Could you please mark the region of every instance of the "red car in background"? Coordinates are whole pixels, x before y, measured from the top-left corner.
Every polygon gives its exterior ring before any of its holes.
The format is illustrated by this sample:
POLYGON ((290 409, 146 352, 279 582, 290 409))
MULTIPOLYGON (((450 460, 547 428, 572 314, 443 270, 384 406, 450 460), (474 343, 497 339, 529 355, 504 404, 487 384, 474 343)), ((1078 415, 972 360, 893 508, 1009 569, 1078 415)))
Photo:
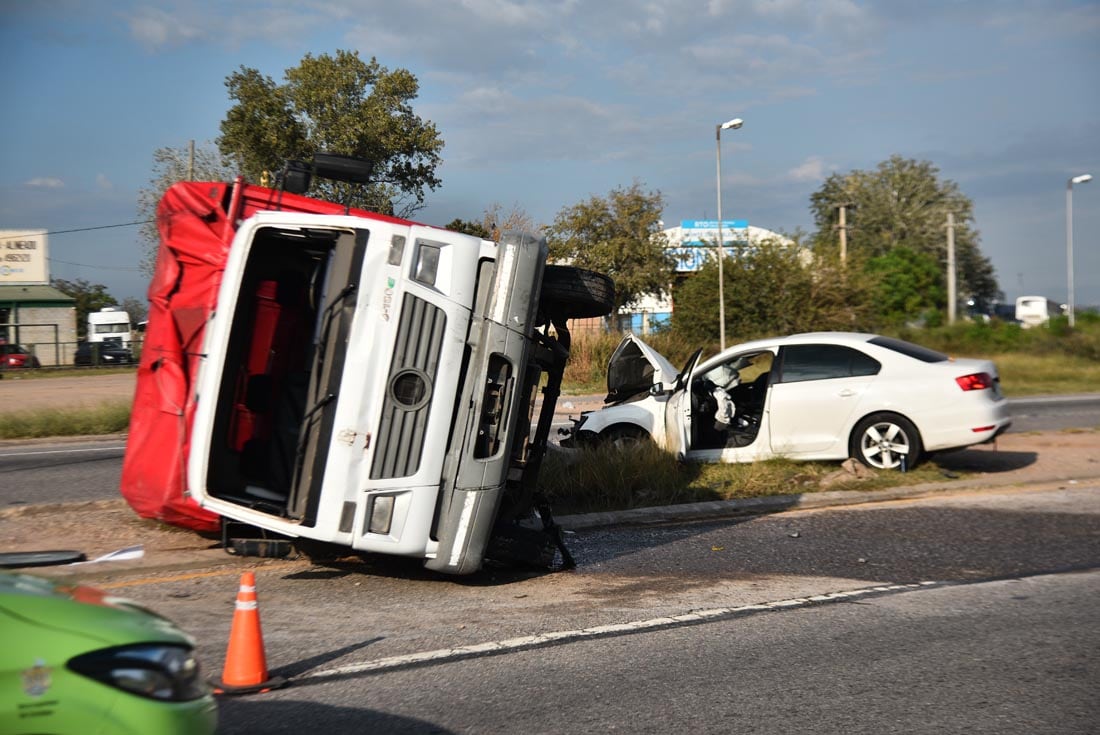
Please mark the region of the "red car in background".
POLYGON ((37 357, 25 348, 17 344, 12 344, 4 342, 0 342, 0 370, 4 371, 13 369, 34 368, 39 368, 41 364, 37 357))

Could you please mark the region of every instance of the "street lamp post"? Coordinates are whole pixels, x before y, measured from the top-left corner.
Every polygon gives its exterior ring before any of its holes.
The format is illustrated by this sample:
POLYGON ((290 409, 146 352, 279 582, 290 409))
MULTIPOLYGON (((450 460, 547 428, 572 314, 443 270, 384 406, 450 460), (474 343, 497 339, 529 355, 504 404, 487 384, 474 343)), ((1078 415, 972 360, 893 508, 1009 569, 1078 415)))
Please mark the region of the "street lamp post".
POLYGON ((718 268, 719 294, 720 348, 723 352, 726 346, 725 341, 726 336, 725 319, 724 284, 724 273, 723 269, 724 253, 724 245, 722 231, 722 201, 721 178, 721 131, 725 129, 737 129, 742 127, 743 119, 735 118, 716 126, 717 195, 718 268))
POLYGON ((1073 258, 1073 230, 1072 207, 1072 194, 1074 185, 1089 182, 1092 178, 1091 174, 1083 174, 1070 178, 1067 183, 1066 204, 1066 237, 1067 249, 1068 315, 1069 325, 1072 329, 1075 325, 1074 279, 1073 258))

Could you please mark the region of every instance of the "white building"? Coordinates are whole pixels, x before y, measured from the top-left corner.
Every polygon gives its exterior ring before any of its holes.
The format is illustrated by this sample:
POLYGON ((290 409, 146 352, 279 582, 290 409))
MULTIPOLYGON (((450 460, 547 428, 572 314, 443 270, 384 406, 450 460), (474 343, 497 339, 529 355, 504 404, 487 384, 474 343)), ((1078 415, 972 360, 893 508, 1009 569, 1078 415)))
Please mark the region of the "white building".
MULTIPOLYGON (((715 244, 719 237, 717 220, 682 220, 679 226, 663 230, 672 253, 680 259, 677 274, 687 274, 699 270, 708 257, 715 257, 715 244)), ((671 296, 648 295, 628 306, 621 308, 618 317, 618 328, 645 335, 652 329, 669 321, 673 308, 671 296)), ((749 225, 747 220, 722 220, 721 236, 728 257, 735 258, 744 249, 765 241, 774 240, 793 246, 794 241, 770 230, 749 225)))

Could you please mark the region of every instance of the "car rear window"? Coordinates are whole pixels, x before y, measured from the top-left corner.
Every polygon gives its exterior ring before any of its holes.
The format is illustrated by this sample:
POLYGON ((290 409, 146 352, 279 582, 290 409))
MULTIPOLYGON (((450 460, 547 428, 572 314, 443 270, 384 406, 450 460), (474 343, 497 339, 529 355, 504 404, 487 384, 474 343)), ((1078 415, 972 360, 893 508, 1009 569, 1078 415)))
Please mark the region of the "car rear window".
POLYGON ((913 343, 890 337, 879 336, 869 340, 870 344, 882 347, 908 356, 927 363, 940 362, 950 360, 947 355, 913 343))

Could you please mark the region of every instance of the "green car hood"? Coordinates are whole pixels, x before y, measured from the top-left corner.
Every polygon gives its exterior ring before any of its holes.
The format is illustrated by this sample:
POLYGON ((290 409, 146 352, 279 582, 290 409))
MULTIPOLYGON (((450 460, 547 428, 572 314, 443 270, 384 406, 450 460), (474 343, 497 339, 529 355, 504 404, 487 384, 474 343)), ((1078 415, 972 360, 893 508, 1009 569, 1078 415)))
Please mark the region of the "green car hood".
POLYGON ((2 572, 0 576, 0 627, 4 627, 3 621, 35 627, 109 646, 143 642, 160 642, 193 645, 193 640, 168 620, 132 602, 92 587, 64 583, 27 575, 2 572))

